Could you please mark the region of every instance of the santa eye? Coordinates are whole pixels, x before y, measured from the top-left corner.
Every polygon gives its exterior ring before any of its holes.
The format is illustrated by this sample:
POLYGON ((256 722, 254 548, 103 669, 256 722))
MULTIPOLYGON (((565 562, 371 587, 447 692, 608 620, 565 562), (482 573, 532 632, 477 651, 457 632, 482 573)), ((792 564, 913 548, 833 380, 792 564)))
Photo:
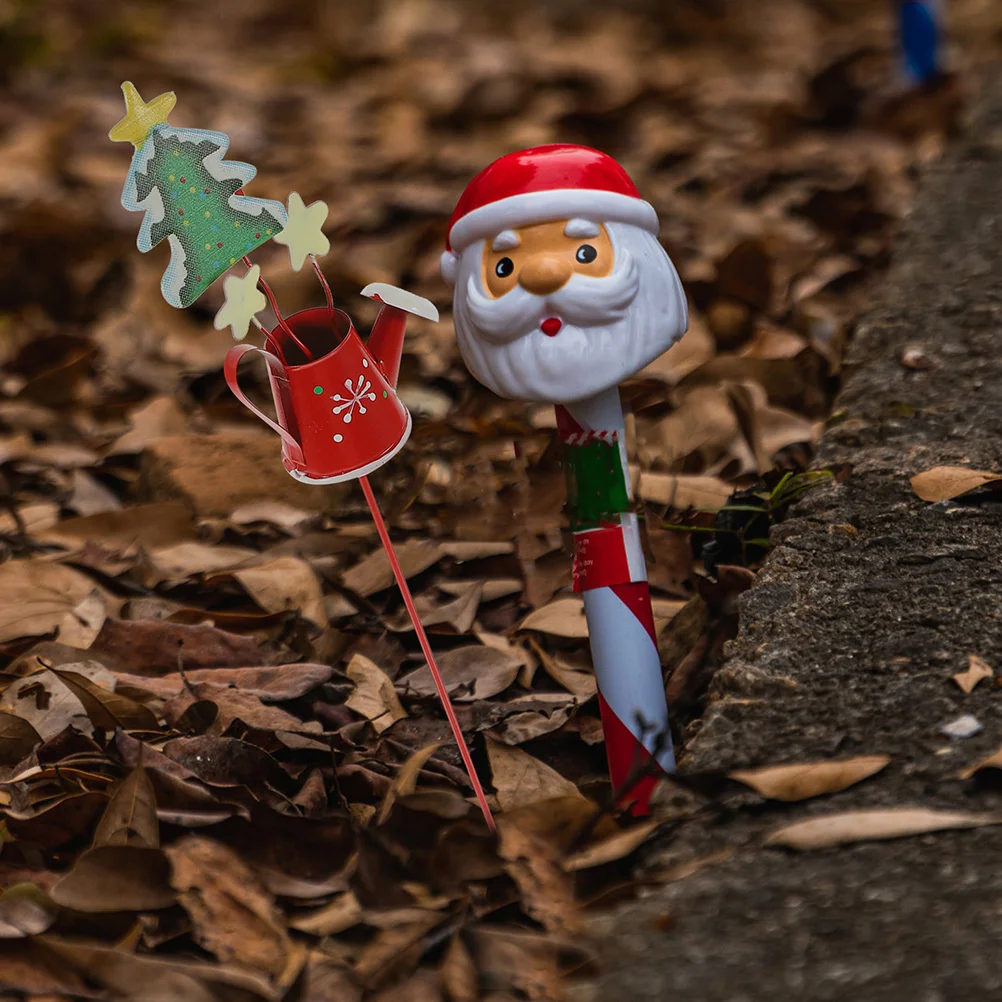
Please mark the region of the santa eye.
POLYGON ((509 277, 514 272, 514 262, 508 257, 502 257, 497 263, 495 267, 495 273, 498 277, 503 278, 509 277))
POLYGON ((598 252, 594 246, 587 244, 583 244, 578 248, 575 256, 577 261, 581 263, 586 264, 593 262, 598 257, 598 252))

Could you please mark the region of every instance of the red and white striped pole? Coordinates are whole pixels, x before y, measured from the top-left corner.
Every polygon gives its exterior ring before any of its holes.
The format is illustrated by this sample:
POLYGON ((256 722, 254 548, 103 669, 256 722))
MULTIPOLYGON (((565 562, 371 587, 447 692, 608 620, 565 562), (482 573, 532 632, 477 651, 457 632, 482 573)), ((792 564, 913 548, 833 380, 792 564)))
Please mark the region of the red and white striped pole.
POLYGON ((672 772, 675 765, 645 561, 640 541, 638 518, 630 508, 630 482, 624 439, 624 419, 617 386, 592 398, 556 408, 558 434, 565 448, 569 508, 574 538, 573 588, 583 596, 612 786, 635 815, 646 813, 659 771, 672 772))

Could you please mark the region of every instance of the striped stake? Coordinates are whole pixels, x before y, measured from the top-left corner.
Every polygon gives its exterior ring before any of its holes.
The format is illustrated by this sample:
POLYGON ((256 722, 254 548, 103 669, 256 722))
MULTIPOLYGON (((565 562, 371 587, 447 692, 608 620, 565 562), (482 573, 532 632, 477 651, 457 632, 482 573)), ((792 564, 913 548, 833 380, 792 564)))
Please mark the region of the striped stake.
POLYGON ((910 82, 916 86, 924 85, 935 79, 940 73, 940 48, 942 32, 943 8, 941 0, 898 0, 899 34, 904 71, 910 82))
POLYGON ((629 805, 633 814, 646 814, 659 771, 672 772, 675 767, 660 660, 637 516, 631 509, 631 492, 625 447, 624 418, 617 386, 590 399, 556 407, 558 434, 564 446, 571 527, 574 533, 573 589, 583 596, 612 785, 622 806, 629 805))

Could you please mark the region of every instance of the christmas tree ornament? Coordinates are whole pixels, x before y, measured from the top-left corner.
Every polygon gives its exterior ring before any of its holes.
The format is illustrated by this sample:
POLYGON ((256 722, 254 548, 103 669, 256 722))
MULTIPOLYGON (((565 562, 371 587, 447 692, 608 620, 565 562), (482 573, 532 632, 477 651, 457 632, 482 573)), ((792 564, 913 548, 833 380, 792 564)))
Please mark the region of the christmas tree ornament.
POLYGON ((434 322, 439 318, 433 303, 382 282, 365 287, 363 294, 383 303, 366 346, 348 316, 338 309, 315 255, 327 253, 330 245, 322 230, 328 211, 324 201, 306 205, 297 192, 290 193, 287 210, 280 202, 246 196, 243 188, 256 174, 253 165, 223 159, 230 140, 222 133, 171 127, 166 120, 176 101, 171 92, 146 104, 129 81, 122 85, 127 114, 108 134, 113 141, 129 141, 136 147, 122 194, 124 208, 144 213, 137 244, 145 253, 167 238, 172 254, 160 287, 167 302, 179 307, 189 306, 213 282, 239 262, 246 274, 225 277, 224 303, 213 320, 217 330, 229 326, 236 340, 244 340, 252 323, 264 333, 266 346, 234 345, 225 358, 224 376, 234 395, 281 438, 283 466, 292 477, 307 484, 328 484, 358 478, 484 818, 492 832, 495 827, 488 802, 367 475, 396 456, 409 437, 412 419, 396 392, 407 317, 413 314, 434 322), (325 292, 326 307, 308 309, 284 318, 272 290, 248 255, 271 238, 288 247, 292 267, 298 272, 308 257, 325 292), (274 419, 257 407, 238 384, 239 363, 251 353, 265 361, 276 415, 274 419), (269 304, 278 322, 267 331, 255 316, 269 304))
POLYGON ((249 327, 256 319, 256 314, 264 309, 267 304, 264 294, 257 288, 260 281, 260 267, 254 264, 243 277, 227 276, 223 283, 225 302, 214 317, 214 329, 221 330, 229 326, 235 339, 242 340, 246 337, 249 327))
POLYGON ((167 238, 172 254, 160 286, 165 300, 176 308, 190 306, 212 283, 246 255, 281 232, 287 222, 286 210, 280 202, 243 195, 242 189, 257 173, 252 164, 223 160, 230 141, 225 134, 206 130, 173 128, 165 120, 174 103, 174 94, 163 94, 146 106, 131 83, 123 84, 128 114, 108 134, 115 141, 130 141, 136 147, 121 196, 125 209, 145 213, 136 244, 144 254, 167 238))
POLYGON ((274 237, 275 242, 286 246, 289 252, 291 265, 294 271, 300 271, 307 257, 324 256, 329 250, 329 241, 321 229, 328 216, 328 205, 322 201, 316 201, 306 206, 297 191, 289 194, 287 213, 288 221, 284 229, 274 237))
POLYGON ((638 813, 646 813, 658 773, 674 769, 672 742, 638 521, 632 506, 618 383, 637 373, 680 339, 687 327, 687 301, 675 268, 658 240, 658 216, 617 161, 598 151, 577 145, 553 144, 506 155, 485 168, 464 189, 449 223, 442 275, 454 288, 454 321, 460 352, 474 377, 502 397, 555 404, 559 437, 564 445, 570 521, 574 536, 573 589, 583 595, 612 783, 621 803, 638 813))
POLYGON ((934 80, 941 73, 940 54, 943 14, 942 0, 898 0, 899 26, 899 37, 904 71, 909 81, 917 87, 934 80))

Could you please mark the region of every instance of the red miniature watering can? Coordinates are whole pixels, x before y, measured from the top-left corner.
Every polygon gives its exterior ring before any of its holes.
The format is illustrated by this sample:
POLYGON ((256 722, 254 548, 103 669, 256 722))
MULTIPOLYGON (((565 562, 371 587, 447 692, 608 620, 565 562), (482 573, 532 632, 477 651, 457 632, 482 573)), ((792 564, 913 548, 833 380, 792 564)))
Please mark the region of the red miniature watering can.
POLYGON ((405 445, 411 430, 411 417, 395 392, 407 314, 411 313, 436 321, 439 315, 431 302, 391 286, 378 283, 365 287, 363 294, 384 302, 366 347, 362 342, 347 314, 327 306, 304 310, 285 319, 284 324, 312 356, 312 361, 279 324, 268 337, 281 347, 282 356, 251 345, 236 345, 226 354, 224 376, 234 396, 282 438, 282 459, 286 470, 299 481, 316 484, 332 483, 365 476, 389 461, 405 445), (261 354, 267 362, 276 415, 275 421, 250 401, 238 384, 238 365, 252 351, 261 354))

